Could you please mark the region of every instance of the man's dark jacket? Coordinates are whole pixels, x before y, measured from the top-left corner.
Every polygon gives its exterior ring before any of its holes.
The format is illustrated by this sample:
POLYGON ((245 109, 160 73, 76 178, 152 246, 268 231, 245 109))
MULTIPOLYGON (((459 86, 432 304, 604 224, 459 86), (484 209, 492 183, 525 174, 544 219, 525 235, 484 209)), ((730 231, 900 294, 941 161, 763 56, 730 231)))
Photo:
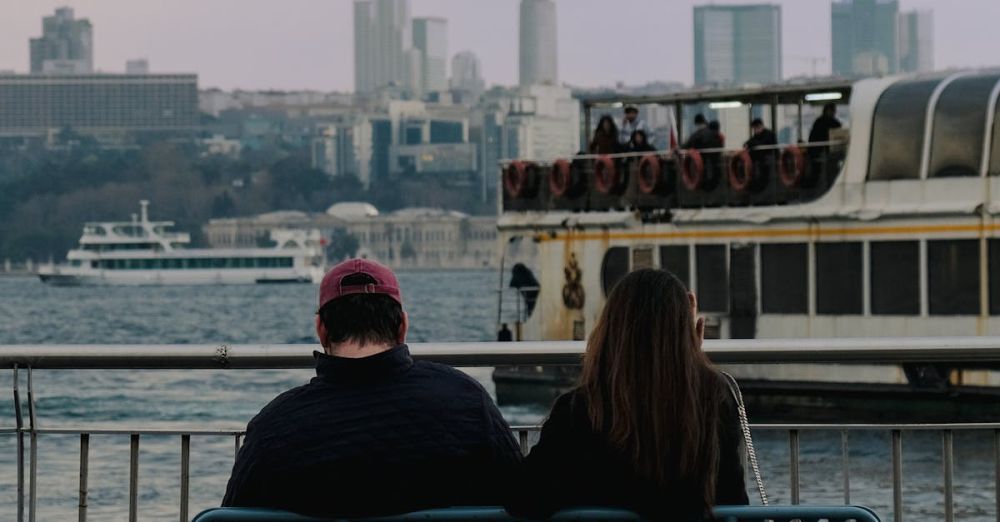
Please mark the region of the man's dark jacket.
POLYGON ((352 516, 385 515, 452 505, 502 505, 521 454, 508 426, 484 389, 470 377, 448 366, 413 360, 404 344, 377 355, 359 359, 335 357, 317 353, 317 376, 309 383, 283 393, 266 406, 248 425, 244 446, 239 451, 222 505, 269 507, 322 516, 352 516))

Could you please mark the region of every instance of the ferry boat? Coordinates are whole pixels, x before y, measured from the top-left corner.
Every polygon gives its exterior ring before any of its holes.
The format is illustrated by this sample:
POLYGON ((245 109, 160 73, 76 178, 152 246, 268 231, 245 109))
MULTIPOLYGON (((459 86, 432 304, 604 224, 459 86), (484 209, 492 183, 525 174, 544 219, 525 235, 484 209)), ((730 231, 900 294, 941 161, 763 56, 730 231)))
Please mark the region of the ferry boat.
POLYGON ((190 234, 172 231, 172 221, 150 221, 148 217, 148 201, 142 200, 139 216, 134 215, 131 221, 86 223, 78 248, 68 251, 66 264, 39 266, 38 275, 43 282, 55 285, 185 285, 287 283, 317 283, 322 279, 325 263, 323 242, 318 231, 274 230, 269 234, 272 247, 219 249, 199 249, 186 247, 190 242, 190 234))
MULTIPOLYGON (((747 129, 750 117, 760 117, 773 129, 785 114, 792 138, 777 146, 745 150, 742 136, 729 134, 729 148, 709 150, 678 149, 648 153, 502 161, 499 229, 502 260, 519 304, 514 336, 527 340, 584 339, 597 318, 610 288, 627 272, 644 266, 669 268, 697 294, 713 338, 838 338, 843 337, 1000 335, 1000 183, 993 182, 1000 174, 1000 70, 975 70, 859 80, 829 80, 721 90, 700 90, 653 97, 608 97, 582 100, 586 130, 591 129, 591 112, 626 106, 667 106, 680 122, 707 108, 742 116, 747 129), (804 113, 834 102, 850 127, 833 131, 828 142, 804 143, 804 113)), ((853 368, 843 371, 797 365, 742 370, 745 376, 813 382, 1000 386, 997 372, 961 371, 952 367, 853 368)), ((683 124, 675 137, 679 144, 685 140, 683 124)))

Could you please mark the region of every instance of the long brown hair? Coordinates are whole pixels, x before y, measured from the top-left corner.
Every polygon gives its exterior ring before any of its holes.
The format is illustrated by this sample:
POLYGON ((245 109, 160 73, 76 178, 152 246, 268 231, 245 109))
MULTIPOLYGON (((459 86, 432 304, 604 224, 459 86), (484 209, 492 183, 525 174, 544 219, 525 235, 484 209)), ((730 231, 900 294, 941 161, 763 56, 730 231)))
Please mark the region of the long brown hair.
POLYGON ((715 486, 719 461, 718 420, 722 389, 718 375, 700 346, 700 336, 687 290, 674 275, 664 270, 644 269, 627 274, 612 290, 588 341, 579 388, 586 400, 590 422, 595 431, 608 439, 611 445, 629 458, 638 474, 666 490, 680 486, 702 492, 702 506, 707 510, 715 503, 715 486))

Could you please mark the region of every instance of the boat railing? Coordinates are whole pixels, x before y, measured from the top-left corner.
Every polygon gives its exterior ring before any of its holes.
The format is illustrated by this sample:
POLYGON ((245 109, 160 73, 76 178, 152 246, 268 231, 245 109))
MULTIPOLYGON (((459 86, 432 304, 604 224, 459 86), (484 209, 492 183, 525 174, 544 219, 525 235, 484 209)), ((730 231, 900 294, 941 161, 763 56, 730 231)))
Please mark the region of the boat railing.
MULTIPOLYGON (((91 436, 130 436, 128 520, 139 520, 139 446, 144 437, 179 437, 180 446, 180 495, 178 514, 181 521, 190 520, 191 437, 232 437, 234 457, 244 436, 243 427, 211 429, 195 425, 159 429, 140 425, 109 428, 86 426, 39 426, 32 374, 36 371, 56 369, 153 370, 228 369, 232 370, 312 368, 314 346, 295 345, 0 345, 0 367, 12 371, 14 410, 13 426, 0 427, 0 436, 12 436, 17 438, 17 521, 35 520, 38 490, 38 441, 40 437, 73 435, 79 437, 79 521, 87 520, 88 500, 88 477, 91 436)), ((978 365, 1000 363, 1000 337, 955 337, 947 338, 723 340, 706 341, 704 350, 717 363, 781 364, 790 362, 889 364, 946 362, 957 365, 978 365)), ((940 431, 942 468, 942 501, 945 521, 954 520, 955 434, 975 431, 989 433, 993 442, 993 488, 997 518, 1000 522, 1000 423, 872 424, 819 423, 753 424, 754 432, 785 432, 788 440, 788 491, 792 505, 801 500, 801 433, 816 431, 839 433, 843 499, 845 504, 851 503, 850 440, 851 433, 879 431, 890 434, 892 501, 894 520, 902 520, 904 507, 902 445, 905 433, 940 431)), ((410 346, 413 357, 461 367, 571 364, 578 363, 585 347, 583 342, 476 343, 418 343, 410 346)), ((511 427, 525 453, 539 426, 527 425, 511 427)))

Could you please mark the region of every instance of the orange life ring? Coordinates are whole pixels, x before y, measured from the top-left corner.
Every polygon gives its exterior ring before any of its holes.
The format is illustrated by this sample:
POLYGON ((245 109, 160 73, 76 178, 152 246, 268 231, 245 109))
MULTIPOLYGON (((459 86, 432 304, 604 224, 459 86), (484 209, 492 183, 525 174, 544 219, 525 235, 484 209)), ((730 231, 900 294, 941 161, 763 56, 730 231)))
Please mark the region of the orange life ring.
POLYGON ((594 169, 595 187, 601 194, 614 194, 620 192, 624 185, 622 174, 616 168, 614 160, 607 155, 602 155, 595 160, 594 169))
POLYGON ((781 152, 779 160, 779 176, 784 186, 788 188, 794 188, 800 186, 805 176, 805 172, 807 163, 802 149, 795 145, 790 145, 781 152))
POLYGON ((503 172, 503 183, 506 193, 512 198, 529 198, 534 196, 534 193, 537 189, 537 169, 534 163, 519 161, 512 161, 503 172))
POLYGON ((754 180, 753 175, 753 164, 752 159, 748 151, 746 149, 733 153, 729 158, 727 173, 730 187, 737 192, 743 192, 749 189, 754 180))
POLYGON ((553 162, 550 172, 549 181, 549 190, 551 194, 557 197, 567 196, 573 187, 573 182, 571 169, 571 165, 566 159, 559 159, 553 162))
POLYGON ((639 166, 637 182, 640 192, 644 194, 653 194, 659 191, 663 184, 663 176, 660 159, 656 154, 647 154, 642 157, 639 166))
POLYGON ((680 164, 682 181, 686 189, 690 191, 694 191, 698 190, 703 186, 705 179, 704 161, 700 152, 696 149, 688 149, 682 152, 680 159, 680 164))

